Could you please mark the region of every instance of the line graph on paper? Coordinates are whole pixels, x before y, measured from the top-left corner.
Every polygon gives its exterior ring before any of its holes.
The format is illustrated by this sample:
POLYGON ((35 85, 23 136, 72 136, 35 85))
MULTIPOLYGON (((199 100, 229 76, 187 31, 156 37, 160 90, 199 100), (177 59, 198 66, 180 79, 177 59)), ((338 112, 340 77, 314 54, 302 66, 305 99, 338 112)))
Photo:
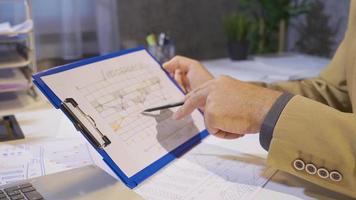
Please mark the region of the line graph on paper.
MULTIPOLYGON (((88 83, 84 85, 80 85, 76 86, 76 90, 81 94, 104 120, 114 133, 118 134, 122 140, 128 145, 133 144, 138 140, 142 141, 148 138, 157 137, 158 129, 165 129, 161 131, 165 133, 162 140, 169 139, 173 132, 178 131, 183 127, 187 126, 193 128, 194 124, 191 118, 177 122, 170 120, 173 112, 168 110, 160 113, 159 115, 154 115, 150 116, 140 114, 145 108, 171 102, 176 100, 170 92, 165 89, 165 85, 157 73, 150 66, 146 66, 141 63, 128 66, 122 66, 107 70, 102 70, 98 75, 96 80, 92 80, 88 83)), ((145 147, 147 151, 154 146, 148 145, 145 147)))

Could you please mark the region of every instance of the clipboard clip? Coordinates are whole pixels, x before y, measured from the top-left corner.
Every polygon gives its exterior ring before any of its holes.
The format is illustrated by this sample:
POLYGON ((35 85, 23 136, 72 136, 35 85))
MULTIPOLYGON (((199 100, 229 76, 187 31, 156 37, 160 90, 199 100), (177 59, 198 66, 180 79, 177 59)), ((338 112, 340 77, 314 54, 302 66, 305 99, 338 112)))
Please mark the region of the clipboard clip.
POLYGON ((65 112, 68 117, 70 117, 76 129, 84 134, 88 140, 97 147, 99 148, 103 148, 107 146, 111 143, 110 139, 99 130, 94 119, 89 115, 84 112, 79 106, 77 102, 72 98, 66 98, 63 103, 62 101, 61 107, 64 112, 65 112), (81 115, 87 119, 92 126, 99 134, 101 136, 102 142, 99 142, 91 133, 85 126, 71 110, 68 106, 67 104, 70 104, 81 113, 81 115))

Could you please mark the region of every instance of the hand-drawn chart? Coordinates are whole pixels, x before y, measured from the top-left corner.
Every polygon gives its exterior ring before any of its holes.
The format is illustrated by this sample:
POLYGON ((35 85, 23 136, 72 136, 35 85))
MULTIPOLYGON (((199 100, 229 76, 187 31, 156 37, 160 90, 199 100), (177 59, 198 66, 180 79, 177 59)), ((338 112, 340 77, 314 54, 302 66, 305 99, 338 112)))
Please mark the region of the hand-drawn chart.
MULTIPOLYGON (((174 101, 166 91, 163 84, 160 79, 155 73, 151 71, 152 67, 140 63, 130 66, 122 66, 109 70, 101 70, 97 80, 93 80, 88 84, 75 87, 77 91, 83 96, 108 124, 115 133, 119 135, 126 144, 134 144, 137 138, 135 134, 139 134, 143 140, 146 137, 156 137, 157 128, 167 127, 164 132, 168 135, 178 131, 186 126, 194 128, 194 124, 192 118, 188 118, 179 122, 171 119, 173 112, 160 112, 159 114, 147 115, 141 113, 144 109, 152 106, 159 105, 174 101), (155 125, 160 124, 159 127, 155 125)), ((153 147, 147 146, 146 151, 153 147)), ((199 132, 196 128, 195 133, 199 132)))

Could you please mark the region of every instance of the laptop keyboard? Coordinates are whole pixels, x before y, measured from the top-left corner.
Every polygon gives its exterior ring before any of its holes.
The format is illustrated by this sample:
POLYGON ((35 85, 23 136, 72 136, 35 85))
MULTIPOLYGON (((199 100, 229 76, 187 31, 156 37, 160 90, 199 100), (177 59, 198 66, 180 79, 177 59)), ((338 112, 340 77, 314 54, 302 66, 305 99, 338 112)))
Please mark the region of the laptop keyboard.
POLYGON ((33 187, 31 183, 23 183, 25 184, 21 184, 3 189, 0 189, 0 200, 42 200, 43 198, 39 192, 33 187))

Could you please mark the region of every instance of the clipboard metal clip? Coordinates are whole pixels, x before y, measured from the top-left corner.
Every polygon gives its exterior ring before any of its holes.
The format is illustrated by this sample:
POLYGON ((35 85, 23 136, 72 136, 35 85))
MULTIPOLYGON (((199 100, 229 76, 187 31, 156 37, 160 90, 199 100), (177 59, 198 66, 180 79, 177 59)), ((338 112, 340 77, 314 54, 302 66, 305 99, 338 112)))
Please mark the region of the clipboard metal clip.
POLYGON ((62 109, 71 119, 76 129, 84 134, 87 138, 91 142, 96 146, 99 148, 103 148, 111 144, 111 142, 108 137, 101 132, 97 126, 95 121, 91 116, 87 114, 81 109, 76 101, 72 98, 66 98, 64 102, 61 105, 62 109), (91 133, 85 126, 71 110, 68 106, 67 104, 70 104, 81 113, 81 115, 87 119, 92 126, 99 134, 101 136, 102 142, 99 142, 91 133))

